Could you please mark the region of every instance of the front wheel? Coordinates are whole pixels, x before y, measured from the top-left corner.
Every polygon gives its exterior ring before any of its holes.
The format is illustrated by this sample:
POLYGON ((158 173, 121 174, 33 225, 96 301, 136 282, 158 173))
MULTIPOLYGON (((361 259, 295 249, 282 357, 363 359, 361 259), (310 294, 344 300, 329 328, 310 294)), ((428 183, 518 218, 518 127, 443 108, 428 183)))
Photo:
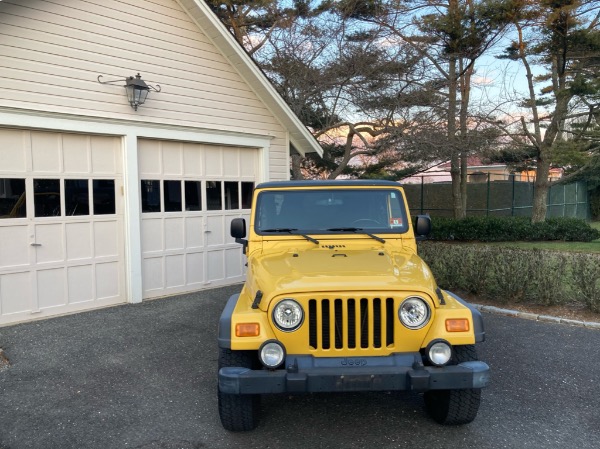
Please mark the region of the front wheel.
MULTIPOLYGON (((460 425, 467 424, 473 421, 477 415, 480 403, 481 393, 481 389, 454 389, 450 390, 433 390, 426 392, 424 396, 426 411, 436 422, 446 425, 460 425)), ((454 365, 466 361, 474 361, 478 360, 476 351, 474 345, 467 345, 454 347, 454 365)))
MULTIPOLYGON (((218 400, 219 414, 222 425, 226 430, 233 431, 248 431, 256 428, 259 420, 260 402, 260 395, 239 395, 222 393, 219 388, 218 393, 218 400)), ((219 369, 225 367, 243 367, 252 369, 255 368, 255 357, 253 353, 245 351, 232 351, 228 349, 219 348, 219 369)))

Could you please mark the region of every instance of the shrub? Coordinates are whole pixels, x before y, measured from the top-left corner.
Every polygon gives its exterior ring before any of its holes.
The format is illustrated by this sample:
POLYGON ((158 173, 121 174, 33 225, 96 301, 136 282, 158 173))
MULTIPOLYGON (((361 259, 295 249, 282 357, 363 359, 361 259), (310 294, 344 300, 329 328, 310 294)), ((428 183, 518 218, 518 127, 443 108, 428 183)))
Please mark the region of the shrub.
POLYGON ((520 254, 509 248, 499 248, 492 248, 485 254, 479 248, 473 252, 477 254, 477 263, 485 266, 487 270, 483 275, 487 280, 486 288, 483 294, 504 303, 512 301, 519 302, 524 301, 528 296, 530 290, 528 281, 533 263, 531 257, 524 257, 524 254, 520 254), (480 253, 483 257, 478 257, 480 253))
POLYGON ((555 251, 539 250, 520 251, 519 257, 529 257, 529 272, 526 280, 527 298, 529 301, 544 305, 554 305, 563 304, 569 302, 570 298, 568 294, 569 287, 573 284, 573 280, 568 275, 568 261, 567 254, 555 251))
POLYGON ((432 230, 431 239, 442 241, 472 241, 489 242, 512 241, 550 241, 555 240, 588 242, 600 238, 600 231, 592 228, 584 220, 572 218, 550 218, 540 223, 531 223, 530 219, 525 217, 469 217, 460 220, 438 217, 434 217, 432 221, 432 230))
POLYGON ((419 254, 430 267, 440 287, 451 290, 460 290, 480 295, 502 303, 526 301, 532 303, 546 305, 558 305, 574 302, 579 303, 596 312, 600 312, 600 254, 576 253, 566 253, 544 250, 528 250, 476 244, 462 244, 426 241, 419 244, 419 254))
POLYGON ((550 218, 541 223, 537 223, 531 226, 540 228, 542 233, 546 233, 547 238, 543 240, 553 240, 576 241, 588 242, 600 238, 600 231, 591 227, 586 221, 574 218, 568 218, 550 218))
POLYGON ((600 254, 572 254, 572 259, 570 264, 572 272, 573 284, 572 292, 574 301, 579 302, 584 302, 591 311, 600 312, 600 254))

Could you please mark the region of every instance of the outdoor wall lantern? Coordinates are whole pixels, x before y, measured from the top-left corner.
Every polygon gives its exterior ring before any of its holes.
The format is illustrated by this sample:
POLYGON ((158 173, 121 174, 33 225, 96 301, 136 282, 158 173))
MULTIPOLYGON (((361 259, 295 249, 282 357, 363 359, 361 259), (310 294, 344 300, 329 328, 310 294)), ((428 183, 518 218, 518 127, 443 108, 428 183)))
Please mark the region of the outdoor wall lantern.
POLYGON ((127 78, 123 79, 105 81, 101 81, 102 75, 98 75, 98 82, 102 84, 110 84, 120 82, 125 82, 124 88, 125 87, 128 100, 132 108, 137 111, 138 107, 144 103, 150 90, 157 92, 161 92, 161 87, 157 83, 156 87, 149 85, 141 79, 141 75, 138 73, 135 77, 131 76, 127 78))

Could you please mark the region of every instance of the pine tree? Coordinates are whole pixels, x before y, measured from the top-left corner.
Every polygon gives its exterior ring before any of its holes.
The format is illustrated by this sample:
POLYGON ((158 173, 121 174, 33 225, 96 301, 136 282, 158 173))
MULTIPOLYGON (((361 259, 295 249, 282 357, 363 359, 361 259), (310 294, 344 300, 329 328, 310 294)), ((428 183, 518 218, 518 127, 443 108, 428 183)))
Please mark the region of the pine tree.
POLYGON ((593 122, 598 120, 600 104, 600 32, 597 27, 600 16, 600 4, 592 0, 540 0, 536 2, 525 0, 513 0, 511 21, 517 36, 505 52, 505 57, 521 63, 526 72, 528 93, 521 105, 530 111, 530 117, 521 117, 521 131, 530 147, 529 153, 533 157, 536 169, 535 190, 532 221, 537 222, 545 220, 549 187, 549 172, 552 164, 567 150, 587 151, 585 147, 593 128, 593 122), (541 66, 546 72, 540 76, 534 76, 534 66, 541 66), (581 117, 588 125, 581 126, 581 117))

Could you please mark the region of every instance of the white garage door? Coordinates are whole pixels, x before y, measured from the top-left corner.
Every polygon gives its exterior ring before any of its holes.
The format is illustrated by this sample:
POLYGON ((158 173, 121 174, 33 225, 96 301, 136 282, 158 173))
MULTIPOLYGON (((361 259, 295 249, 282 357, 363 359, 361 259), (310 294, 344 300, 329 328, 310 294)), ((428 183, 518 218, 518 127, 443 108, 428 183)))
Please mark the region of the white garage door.
POLYGON ((123 250, 123 233, 121 147, 120 138, 110 137, 0 129, 0 325, 39 317, 65 313, 125 302, 123 250))
POLYGON ((138 144, 142 218, 143 296, 148 298, 198 290, 209 287, 241 282, 245 273, 244 260, 240 246, 229 235, 230 221, 236 217, 249 218, 250 203, 258 166, 258 151, 254 149, 151 140, 140 140, 138 144))

